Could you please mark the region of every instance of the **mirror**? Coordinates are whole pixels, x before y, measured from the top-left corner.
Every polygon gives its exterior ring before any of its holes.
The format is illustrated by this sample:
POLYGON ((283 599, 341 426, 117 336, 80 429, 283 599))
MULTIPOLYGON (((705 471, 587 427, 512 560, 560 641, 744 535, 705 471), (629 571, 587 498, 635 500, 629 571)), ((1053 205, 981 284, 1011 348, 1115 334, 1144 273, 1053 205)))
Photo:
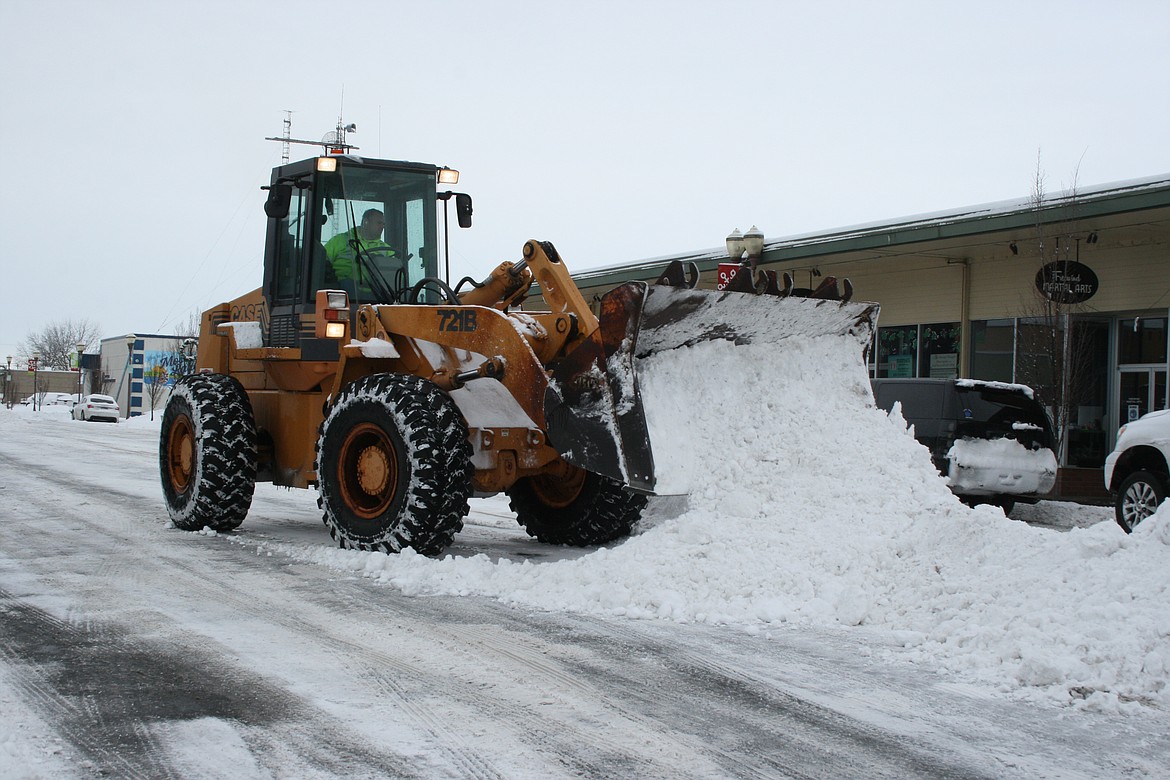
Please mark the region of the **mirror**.
POLYGON ((473 209, 471 196, 464 193, 456 193, 455 195, 457 216, 459 227, 464 228, 469 228, 472 224, 472 217, 473 209))
POLYGON ((288 216, 292 192, 292 185, 287 183, 279 183, 269 187, 269 194, 264 206, 264 211, 269 218, 276 219, 282 219, 288 216))

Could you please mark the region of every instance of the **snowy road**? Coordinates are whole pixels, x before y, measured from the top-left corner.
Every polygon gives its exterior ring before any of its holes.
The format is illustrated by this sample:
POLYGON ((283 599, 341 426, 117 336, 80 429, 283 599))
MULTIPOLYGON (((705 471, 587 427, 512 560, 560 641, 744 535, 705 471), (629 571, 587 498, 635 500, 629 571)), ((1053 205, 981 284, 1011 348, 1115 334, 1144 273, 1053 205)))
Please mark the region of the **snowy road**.
MULTIPOLYGON (((331 547, 311 493, 260 486, 249 519, 234 536, 194 535, 169 528, 156 473, 156 430, 148 426, 73 423, 62 416, 0 413, 0 777, 55 778, 106 776, 135 778, 402 777, 433 778, 1166 777, 1170 759, 1170 718, 1156 707, 1137 715, 1087 712, 1021 702, 899 660, 891 632, 778 627, 757 634, 740 628, 533 611, 477 596, 416 596, 363 577, 279 554, 282 545, 331 547)), ((521 561, 577 557, 589 552, 545 547, 527 539, 498 500, 473 501, 473 515, 449 554, 521 561)))

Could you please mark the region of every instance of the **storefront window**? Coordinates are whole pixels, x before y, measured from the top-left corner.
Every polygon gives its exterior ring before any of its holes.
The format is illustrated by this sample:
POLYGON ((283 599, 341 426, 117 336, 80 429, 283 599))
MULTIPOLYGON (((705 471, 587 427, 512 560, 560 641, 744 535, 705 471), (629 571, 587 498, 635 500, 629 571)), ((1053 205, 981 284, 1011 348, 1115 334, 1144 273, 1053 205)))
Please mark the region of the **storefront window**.
POLYGON ((1014 380, 1013 364, 1014 360, 1014 342, 1015 322, 1011 319, 972 321, 971 378, 991 381, 1010 382, 1014 380))
POLYGON ((958 322, 922 325, 921 330, 920 351, 919 355, 920 377, 951 379, 958 377, 960 342, 960 326, 958 322))
POLYGON ((916 376, 916 357, 918 337, 918 325, 904 326, 878 329, 877 378, 908 378, 916 376))
POLYGON ((1048 402, 1057 396, 1055 387, 1057 362, 1063 353, 1063 318, 1020 318, 1017 324, 1017 347, 1015 381, 1030 386, 1038 396, 1048 402))
POLYGON ((1070 351, 1069 389, 1070 397, 1067 462, 1069 466, 1101 468, 1110 448, 1107 433, 1108 344, 1109 325, 1108 321, 1077 318, 1073 322, 1073 340, 1070 351))
POLYGON ((1119 321, 1118 348, 1118 364, 1164 364, 1167 360, 1167 318, 1140 318, 1119 321))

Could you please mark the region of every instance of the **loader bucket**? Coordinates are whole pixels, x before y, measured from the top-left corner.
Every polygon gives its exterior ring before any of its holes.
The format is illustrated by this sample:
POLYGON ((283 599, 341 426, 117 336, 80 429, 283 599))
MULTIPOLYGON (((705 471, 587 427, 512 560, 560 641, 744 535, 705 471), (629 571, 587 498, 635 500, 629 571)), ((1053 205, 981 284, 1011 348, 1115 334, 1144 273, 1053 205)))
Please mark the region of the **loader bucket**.
POLYGON ((823 286, 815 291, 780 290, 762 276, 752 292, 693 289, 697 277, 672 269, 653 285, 635 281, 619 286, 602 297, 599 338, 586 342, 555 367, 545 405, 551 441, 565 460, 584 469, 615 478, 639 492, 653 493, 655 482, 652 448, 638 382, 640 358, 710 340, 727 340, 736 344, 773 343, 780 349, 785 340, 831 335, 856 338, 859 362, 871 338, 879 307, 873 302, 850 302, 848 282, 846 297, 823 286))
POLYGON ((647 291, 635 356, 642 358, 654 353, 712 340, 727 340, 739 345, 751 343, 777 343, 792 338, 826 335, 851 335, 858 340, 859 353, 869 343, 878 311, 878 304, 806 297, 694 289, 654 284, 647 291))
POLYGON ((634 353, 647 285, 643 282, 629 282, 602 296, 598 336, 584 343, 553 368, 545 406, 551 441, 565 460, 584 469, 611 477, 640 492, 653 493, 654 469, 648 430, 636 379, 634 353))

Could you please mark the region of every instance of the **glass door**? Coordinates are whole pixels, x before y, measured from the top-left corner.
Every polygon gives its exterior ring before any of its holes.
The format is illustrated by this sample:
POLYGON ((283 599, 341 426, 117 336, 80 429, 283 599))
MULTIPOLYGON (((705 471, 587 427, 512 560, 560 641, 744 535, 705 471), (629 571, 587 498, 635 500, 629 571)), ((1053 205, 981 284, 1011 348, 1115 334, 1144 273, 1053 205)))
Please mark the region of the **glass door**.
POLYGON ((1120 389, 1118 398, 1120 405, 1118 420, 1123 424, 1133 421, 1150 411, 1167 408, 1167 371, 1159 368, 1137 368, 1123 367, 1119 369, 1120 375, 1120 389))
POLYGON ((1116 348, 1117 361, 1116 400, 1114 407, 1118 413, 1113 431, 1151 411, 1170 407, 1170 401, 1167 397, 1168 350, 1167 326, 1170 322, 1168 317, 1136 317, 1118 320, 1116 348))

